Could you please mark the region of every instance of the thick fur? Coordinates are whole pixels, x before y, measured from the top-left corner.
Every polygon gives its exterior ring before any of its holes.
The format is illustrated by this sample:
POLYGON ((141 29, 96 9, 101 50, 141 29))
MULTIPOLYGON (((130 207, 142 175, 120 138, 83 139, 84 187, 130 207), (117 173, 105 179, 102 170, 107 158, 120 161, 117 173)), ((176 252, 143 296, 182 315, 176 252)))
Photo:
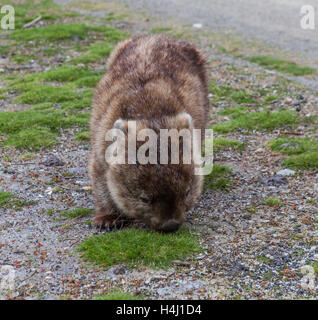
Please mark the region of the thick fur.
POLYGON ((122 165, 108 165, 105 160, 105 151, 109 143, 105 141, 105 132, 114 127, 127 125, 127 120, 137 120, 137 131, 147 127, 157 131, 162 128, 194 128, 205 129, 209 108, 206 62, 202 54, 193 46, 185 42, 166 38, 160 35, 152 36, 138 37, 121 42, 109 58, 107 72, 98 85, 94 96, 91 119, 91 154, 89 164, 89 172, 95 201, 96 215, 93 221, 98 225, 104 225, 119 216, 124 216, 140 219, 148 223, 155 229, 165 229, 168 221, 173 221, 179 224, 183 223, 185 211, 193 206, 201 191, 202 185, 202 177, 193 175, 194 165, 176 165, 149 165, 132 164, 122 165))

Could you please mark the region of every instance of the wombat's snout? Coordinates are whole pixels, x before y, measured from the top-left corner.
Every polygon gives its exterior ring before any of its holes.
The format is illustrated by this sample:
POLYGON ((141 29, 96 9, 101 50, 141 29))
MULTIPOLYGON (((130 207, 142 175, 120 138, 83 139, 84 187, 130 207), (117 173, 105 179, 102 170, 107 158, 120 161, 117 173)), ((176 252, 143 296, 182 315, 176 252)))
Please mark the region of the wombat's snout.
POLYGON ((165 232, 174 232, 178 230, 180 228, 181 224, 181 223, 175 220, 171 219, 164 223, 163 223, 159 229, 160 231, 165 232))

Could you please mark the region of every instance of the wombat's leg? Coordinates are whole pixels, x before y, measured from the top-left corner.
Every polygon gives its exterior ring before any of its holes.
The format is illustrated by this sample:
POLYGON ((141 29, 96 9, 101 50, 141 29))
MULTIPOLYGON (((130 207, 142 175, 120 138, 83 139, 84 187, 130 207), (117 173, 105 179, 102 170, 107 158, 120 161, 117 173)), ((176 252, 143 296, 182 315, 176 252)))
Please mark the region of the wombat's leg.
POLYGON ((120 214, 110 195, 107 184, 106 170, 105 164, 99 164, 96 156, 92 155, 90 160, 89 167, 89 174, 91 182, 95 205, 95 211, 96 213, 92 223, 101 228, 109 226, 120 214))

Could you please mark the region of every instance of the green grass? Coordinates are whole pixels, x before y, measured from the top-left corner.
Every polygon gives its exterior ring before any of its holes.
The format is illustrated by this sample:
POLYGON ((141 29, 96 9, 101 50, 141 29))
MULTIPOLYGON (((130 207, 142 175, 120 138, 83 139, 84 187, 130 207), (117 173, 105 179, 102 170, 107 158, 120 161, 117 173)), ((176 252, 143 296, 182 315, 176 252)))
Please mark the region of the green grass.
POLYGON ((103 27, 99 27, 89 26, 85 24, 58 24, 54 25, 50 25, 42 28, 34 28, 18 30, 14 31, 10 34, 10 38, 15 40, 22 41, 45 41, 49 42, 65 40, 72 40, 72 38, 76 36, 80 39, 85 39, 88 35, 89 32, 103 32, 108 30, 103 27))
POLYGON ((78 140, 86 141, 90 139, 90 132, 88 131, 81 131, 83 132, 79 132, 76 136, 75 139, 78 140))
POLYGON ((0 208, 3 208, 17 210, 21 210, 24 206, 28 206, 34 204, 34 201, 27 201, 19 199, 13 194, 9 192, 6 192, 0 191, 0 208))
POLYGON ((107 268, 113 265, 125 263, 129 266, 141 265, 159 268, 166 268, 170 266, 172 260, 177 260, 184 259, 189 255, 201 252, 199 245, 198 238, 190 233, 185 227, 177 232, 170 234, 164 234, 152 231, 131 229, 106 234, 92 237, 84 240, 79 247, 79 251, 81 252, 83 257, 89 261, 107 268))
POLYGON ((213 143, 214 148, 217 150, 231 149, 235 150, 242 151, 246 148, 246 144, 236 140, 231 140, 224 138, 214 138, 213 143))
POLYGON ((70 218, 81 218, 86 217, 92 215, 94 211, 93 209, 85 208, 77 208, 67 211, 62 211, 60 214, 65 217, 70 218))
POLYGON ((151 31, 151 33, 156 34, 168 32, 173 30, 172 28, 168 27, 155 27, 157 28, 152 28, 151 31))
POLYGON ((280 206, 282 204, 281 200, 275 197, 271 197, 267 198, 267 199, 263 201, 263 204, 274 207, 275 206, 280 206))
POLYGON ((87 76, 79 79, 75 81, 75 85, 80 88, 85 87, 96 87, 96 86, 101 79, 102 77, 102 75, 94 75, 90 76, 87 76))
POLYGON ((257 103, 257 102, 252 94, 248 93, 245 89, 239 89, 228 86, 223 85, 219 85, 211 80, 209 87, 210 91, 214 96, 213 97, 213 101, 218 101, 231 100, 239 104, 253 104, 257 103))
POLYGON ((310 152, 298 155, 296 155, 286 159, 283 163, 285 167, 298 170, 305 170, 318 169, 318 151, 314 151, 316 152, 310 152))
POLYGON ((138 296, 135 296, 130 293, 127 292, 115 291, 110 292, 110 293, 102 295, 97 295, 95 298, 95 300, 143 300, 142 297, 138 296))
POLYGON ((77 64, 81 63, 85 64, 94 62, 102 59, 106 59, 110 54, 114 48, 114 46, 111 41, 111 43, 107 42, 104 42, 91 45, 88 50, 88 53, 85 54, 73 59, 70 63, 77 64))
POLYGON ((86 77, 94 76, 94 72, 88 68, 87 67, 67 66, 61 66, 61 67, 39 74, 38 77, 39 80, 47 81, 51 81, 66 82, 78 80, 78 79, 86 77))
POLYGON ((207 190, 213 190, 220 189, 226 191, 228 191, 232 186, 232 182, 229 177, 232 173, 232 171, 229 167, 221 165, 215 164, 214 163, 212 172, 204 177, 204 189, 207 190))
POLYGON ((10 135, 10 136, 5 142, 6 145, 10 145, 14 146, 19 149, 34 150, 34 151, 38 150, 55 145, 57 141, 55 134, 49 130, 45 129, 34 129, 24 129, 19 131, 15 134, 10 135))
POLYGON ((280 72, 290 74, 295 76, 299 76, 310 75, 314 74, 318 71, 316 69, 306 66, 302 66, 290 61, 283 59, 275 57, 269 56, 253 56, 246 59, 249 60, 247 61, 258 64, 263 67, 267 69, 274 70, 276 70, 280 72))
POLYGON ((0 143, 0 144, 16 146, 18 148, 32 150, 39 150, 56 144, 57 140, 57 136, 61 128, 67 128, 75 126, 86 127, 89 119, 89 114, 82 113, 74 115, 68 114, 60 110, 49 109, 47 110, 28 109, 28 110, 12 112, 0 112, 0 135, 8 135, 8 139, 0 143))
POLYGON ((307 137, 303 138, 286 138, 282 137, 275 140, 270 141, 269 146, 273 151, 277 151, 284 154, 294 155, 284 160, 283 165, 289 168, 299 170, 309 170, 318 168, 318 141, 307 137))
POLYGON ((241 129, 250 130, 273 130, 275 129, 294 125, 298 123, 297 113, 295 111, 287 110, 282 110, 280 111, 272 111, 274 112, 266 111, 262 111, 249 113, 238 117, 230 121, 218 124, 212 127, 215 132, 220 133, 226 133, 234 131, 241 129))
POLYGON ((314 261, 316 262, 311 263, 311 265, 313 268, 316 275, 318 275, 318 261, 314 261))
POLYGON ((237 106, 239 107, 227 108, 218 112, 219 115, 230 116, 231 118, 235 118, 242 115, 246 114, 246 112, 248 109, 247 107, 243 106, 237 106))
POLYGON ((0 207, 2 208, 9 203, 13 196, 11 193, 7 192, 0 191, 0 207))
POLYGON ((318 141, 306 137, 304 138, 287 138, 283 137, 275 140, 273 140, 269 142, 269 146, 273 151, 277 151, 284 154, 292 155, 304 153, 310 151, 318 150, 318 141))
POLYGON ((46 85, 40 85, 35 87, 21 95, 16 100, 17 103, 30 104, 36 104, 44 102, 54 102, 56 103, 75 99, 79 97, 79 94, 75 92, 71 89, 67 87, 46 85))

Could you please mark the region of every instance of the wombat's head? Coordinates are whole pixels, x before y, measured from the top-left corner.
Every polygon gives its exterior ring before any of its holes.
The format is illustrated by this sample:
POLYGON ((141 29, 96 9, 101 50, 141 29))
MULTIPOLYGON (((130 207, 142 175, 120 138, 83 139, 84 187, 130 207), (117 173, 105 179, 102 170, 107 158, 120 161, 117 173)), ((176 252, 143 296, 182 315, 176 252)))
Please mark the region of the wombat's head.
MULTIPOLYGON (((125 164, 110 164, 108 172, 107 181, 108 187, 113 200, 122 211, 127 215, 146 222, 152 229, 168 232, 176 231, 180 227, 184 220, 185 212, 192 208, 201 191, 202 185, 202 177, 194 174, 195 167, 193 161, 184 161, 183 154, 183 145, 189 143, 191 153, 192 121, 190 116, 184 112, 176 116, 161 119, 160 122, 145 120, 137 121, 136 126, 137 137, 141 130, 146 128, 150 128, 158 134, 155 143, 151 142, 152 151, 140 148, 145 142, 137 142, 137 159, 135 164, 131 164, 127 163, 128 157, 125 158, 125 164), (178 154, 179 154, 179 163, 175 164, 171 164, 171 147, 173 143, 172 138, 168 144, 168 163, 164 164, 160 160, 160 153, 162 152, 163 140, 160 141, 159 133, 161 128, 170 129, 177 129, 178 132, 183 129, 189 129, 190 135, 182 139, 178 137, 176 142, 180 142, 178 154), (156 152, 158 163, 152 163, 142 164, 138 155, 144 154, 150 157, 154 157, 156 152)), ((125 148, 127 154, 127 145, 130 141, 129 128, 131 122, 119 119, 115 122, 114 127, 118 128, 124 132, 126 137, 126 144, 125 148)), ((151 140, 146 138, 146 143, 151 140)))

